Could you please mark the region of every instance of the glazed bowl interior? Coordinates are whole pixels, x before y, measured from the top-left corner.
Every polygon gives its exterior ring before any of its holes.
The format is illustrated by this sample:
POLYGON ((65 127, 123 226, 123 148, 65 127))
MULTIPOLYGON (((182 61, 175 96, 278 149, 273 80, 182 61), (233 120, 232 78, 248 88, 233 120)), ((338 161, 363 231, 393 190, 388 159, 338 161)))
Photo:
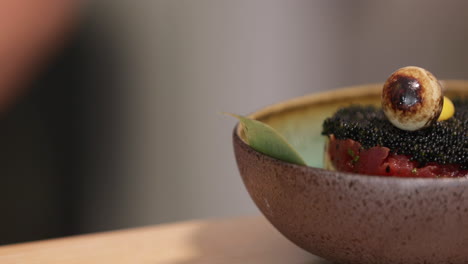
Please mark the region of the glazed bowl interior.
MULTIPOLYGON (((263 214, 277 230, 297 245, 314 254, 339 263, 357 263, 362 264, 381 263, 468 263, 468 190, 468 178, 426 179, 372 176, 332 171, 322 169, 325 137, 321 135, 322 122, 340 107, 352 104, 367 104, 380 105, 380 96, 382 84, 374 84, 341 89, 297 98, 266 107, 250 115, 251 118, 260 120, 270 125, 283 135, 301 154, 309 166, 301 166, 288 163, 269 157, 250 148, 246 142, 241 125, 233 132, 233 142, 236 160, 244 184, 252 199, 263 214)), ((468 96, 468 81, 444 81, 445 95, 451 98, 468 96)))

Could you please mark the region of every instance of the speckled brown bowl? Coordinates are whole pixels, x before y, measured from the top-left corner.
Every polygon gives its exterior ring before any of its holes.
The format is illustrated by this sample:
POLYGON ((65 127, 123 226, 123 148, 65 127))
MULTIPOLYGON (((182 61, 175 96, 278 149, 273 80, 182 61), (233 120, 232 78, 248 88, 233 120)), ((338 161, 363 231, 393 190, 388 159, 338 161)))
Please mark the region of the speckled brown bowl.
MULTIPOLYGON (((381 85, 366 85, 298 98, 268 107, 250 116, 263 121, 278 129, 299 151, 309 163, 318 167, 308 167, 291 164, 269 157, 254 150, 245 143, 241 130, 238 126, 233 133, 234 150, 240 173, 250 196, 268 220, 286 237, 299 246, 318 256, 340 263, 389 263, 393 264, 430 263, 438 264, 447 263, 468 263, 468 179, 426 179, 383 177, 328 171, 320 168, 322 162, 324 137, 320 136, 321 124, 324 118, 330 115, 340 106, 352 103, 379 103, 381 85)), ((447 81, 443 83, 446 88, 445 94, 449 96, 468 95, 468 81, 447 81)))

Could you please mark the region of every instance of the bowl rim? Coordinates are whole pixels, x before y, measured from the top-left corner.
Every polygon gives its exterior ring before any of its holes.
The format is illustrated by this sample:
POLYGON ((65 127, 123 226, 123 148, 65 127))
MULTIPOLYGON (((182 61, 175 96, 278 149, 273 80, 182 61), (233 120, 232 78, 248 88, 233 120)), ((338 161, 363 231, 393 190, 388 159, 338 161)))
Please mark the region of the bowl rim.
MULTIPOLYGON (((317 93, 313 93, 302 96, 296 97, 269 105, 247 115, 247 117, 254 119, 263 119, 281 112, 290 111, 316 103, 321 104, 326 104, 331 102, 355 97, 356 92, 366 96, 375 96, 380 94, 383 83, 372 83, 362 85, 350 86, 317 93), (338 92, 340 97, 335 97, 338 92)), ((333 172, 336 176, 349 177, 352 179, 361 180, 365 178, 370 181, 377 181, 391 184, 399 183, 404 184, 408 182, 419 182, 422 184, 437 182, 438 184, 443 183, 464 183, 468 182, 468 177, 446 178, 429 178, 407 177, 389 177, 378 175, 371 175, 348 172, 332 171, 317 167, 293 164, 264 154, 254 149, 245 141, 241 135, 241 125, 238 121, 233 130, 233 136, 234 144, 239 143, 240 147, 257 154, 269 162, 274 162, 282 166, 289 167, 295 170, 299 170, 308 174, 319 172, 323 174, 333 172)), ((443 87, 450 86, 450 91, 457 92, 465 91, 468 86, 468 80, 440 80, 443 87)))

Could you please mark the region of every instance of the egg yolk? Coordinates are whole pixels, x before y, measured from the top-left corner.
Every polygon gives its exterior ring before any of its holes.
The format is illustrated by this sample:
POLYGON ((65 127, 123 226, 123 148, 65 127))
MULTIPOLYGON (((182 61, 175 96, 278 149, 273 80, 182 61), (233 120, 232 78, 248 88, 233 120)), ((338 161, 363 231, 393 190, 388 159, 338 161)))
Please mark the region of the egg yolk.
POLYGON ((438 119, 438 121, 441 121, 446 120, 450 118, 454 115, 455 109, 455 108, 451 100, 444 96, 443 108, 441 113, 438 119))

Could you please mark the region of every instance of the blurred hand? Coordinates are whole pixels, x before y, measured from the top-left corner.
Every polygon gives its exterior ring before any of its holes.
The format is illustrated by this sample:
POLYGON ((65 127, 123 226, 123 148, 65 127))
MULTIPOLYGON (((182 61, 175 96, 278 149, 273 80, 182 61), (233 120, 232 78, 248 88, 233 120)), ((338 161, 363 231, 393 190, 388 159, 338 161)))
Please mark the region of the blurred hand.
POLYGON ((79 0, 0 0, 0 113, 4 112, 5 110, 21 92, 21 88, 25 86, 34 73, 40 67, 41 63, 47 56, 52 54, 54 49, 58 48, 67 30, 71 28, 78 5, 79 0))

